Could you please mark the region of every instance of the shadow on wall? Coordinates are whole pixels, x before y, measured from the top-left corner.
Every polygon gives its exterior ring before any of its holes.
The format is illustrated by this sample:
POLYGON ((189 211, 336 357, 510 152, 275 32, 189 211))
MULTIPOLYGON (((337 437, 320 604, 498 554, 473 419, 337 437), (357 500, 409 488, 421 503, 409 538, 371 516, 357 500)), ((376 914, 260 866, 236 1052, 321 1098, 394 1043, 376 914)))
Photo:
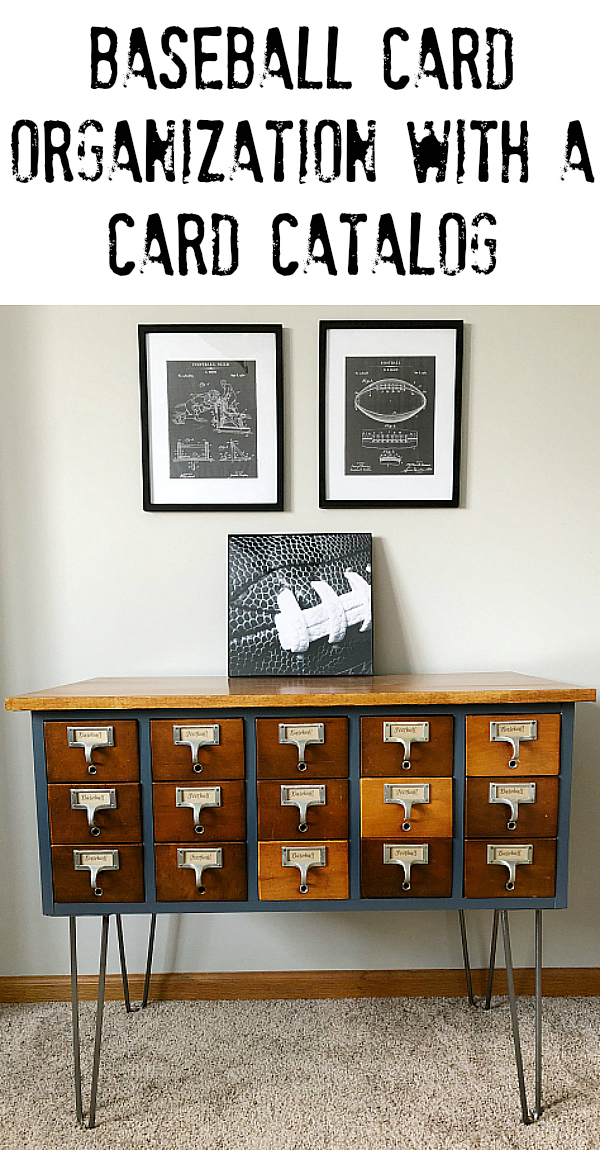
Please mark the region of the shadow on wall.
POLYGON ((374 674, 409 674, 412 670, 407 641, 399 608, 397 587, 394 582, 393 573, 393 565, 388 560, 385 541, 381 538, 372 538, 373 551, 373 628, 374 650, 374 674))

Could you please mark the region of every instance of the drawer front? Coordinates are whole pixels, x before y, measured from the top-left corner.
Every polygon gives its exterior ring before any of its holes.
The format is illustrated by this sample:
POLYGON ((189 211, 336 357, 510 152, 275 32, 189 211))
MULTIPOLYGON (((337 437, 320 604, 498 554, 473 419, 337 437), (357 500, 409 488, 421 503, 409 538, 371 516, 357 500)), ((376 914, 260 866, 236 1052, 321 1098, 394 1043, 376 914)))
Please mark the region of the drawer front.
POLYGON ((135 781, 139 779, 139 763, 137 722, 130 720, 120 720, 97 723, 82 723, 75 717, 72 722, 45 721, 44 728, 47 776, 49 782, 98 783, 126 781, 135 781), (70 746, 68 732, 71 727, 83 737, 114 740, 114 746, 100 745, 91 748, 91 771, 86 761, 86 752, 83 746, 70 746))
POLYGON ((266 781, 258 781, 258 839, 282 840, 287 839, 342 839, 348 837, 348 781, 333 779, 317 785, 294 782, 290 784, 266 781), (306 819, 302 822, 302 808, 296 805, 282 805, 282 785, 285 790, 284 796, 291 802, 324 797, 325 805, 310 804, 306 808, 306 819), (300 825, 307 829, 299 830, 300 825), (319 792, 324 791, 324 796, 319 792))
POLYGON ((216 716, 202 721, 183 718, 151 721, 152 773, 155 780, 171 780, 184 782, 188 780, 213 781, 244 778, 244 751, 242 718, 220 719, 216 716), (218 727, 219 744, 199 746, 198 761, 203 770, 193 771, 193 751, 191 745, 176 745, 173 738, 202 733, 200 729, 218 727), (180 734, 174 733, 174 728, 183 728, 180 734))
POLYGON ((287 718, 283 715, 275 719, 256 719, 257 760, 257 777, 264 779, 297 780, 301 781, 305 778, 342 778, 348 776, 348 725, 346 717, 312 718, 305 720, 287 718), (280 743, 280 725, 286 728, 286 737, 300 739, 304 736, 313 737, 320 724, 323 728, 324 741, 320 743, 308 743, 303 753, 306 770, 299 770, 299 748, 291 743, 280 743))
POLYGON ((347 899, 349 895, 348 862, 348 842, 335 841, 302 843, 280 842, 259 842, 259 899, 264 900, 310 900, 347 899), (301 892, 302 873, 297 865, 283 866, 282 851, 287 846, 299 863, 303 856, 315 857, 314 852, 325 850, 325 865, 312 867, 306 871, 306 892, 301 892))
POLYGON ((203 844, 189 842, 181 847, 174 843, 155 845, 157 901, 243 901, 247 899, 247 880, 246 843, 230 842, 203 844), (218 868, 210 866, 198 872, 190 865, 180 866, 179 861, 201 865, 206 856, 211 862, 218 848, 221 852, 220 859, 222 866, 218 868), (189 852, 183 860, 178 855, 178 851, 189 852))
POLYGON ((489 776, 502 775, 514 777, 533 775, 551 775, 560 773, 560 714, 509 715, 468 715, 466 721, 466 773, 470 775, 489 776), (512 732, 518 735, 522 727, 532 723, 537 724, 536 739, 520 739, 518 749, 518 759, 514 759, 514 749, 511 743, 506 741, 492 741, 491 724, 500 725, 500 734, 508 735, 512 732), (509 766, 510 761, 516 761, 518 765, 514 768, 509 766))
POLYGON ((139 843, 142 839, 142 832, 139 783, 121 783, 111 788, 94 785, 74 786, 62 783, 49 785, 48 792, 51 843, 76 844, 86 840, 100 847, 104 842, 115 843, 128 842, 139 843), (81 809, 73 809, 72 798, 81 805, 81 809), (115 802, 117 807, 109 808, 108 802, 115 802), (88 809, 92 820, 91 826, 88 820, 88 809))
POLYGON ((391 714, 386 716, 370 716, 361 718, 361 773, 365 776, 394 776, 400 773, 419 776, 451 776, 453 772, 453 716, 426 716, 402 718, 391 714), (406 748, 400 741, 384 741, 385 724, 393 724, 388 734, 395 738, 402 737, 408 742, 406 748), (417 741, 413 736, 422 734, 421 728, 424 723, 428 724, 429 741, 417 741), (403 762, 407 762, 411 765, 403 769, 403 762))
POLYGON ((245 839, 246 829, 245 798, 245 784, 237 780, 229 780, 214 784, 196 783, 180 785, 171 782, 153 783, 154 825, 154 834, 156 842, 183 843, 197 838, 203 841, 224 841, 238 842, 245 839), (211 802, 220 797, 220 806, 199 806, 205 802, 211 802), (180 802, 196 804, 187 806, 177 806, 178 792, 180 802), (196 831, 195 825, 204 829, 196 831), (195 822, 196 815, 199 821, 195 822))
POLYGON ((421 839, 408 845, 406 860, 406 869, 399 860, 398 851, 394 852, 393 847, 402 848, 407 846, 405 840, 391 838, 363 840, 361 844, 361 897, 366 898, 405 898, 450 897, 452 892, 452 839, 421 839), (424 853, 418 849, 422 846, 426 846, 426 861, 422 861, 424 853), (384 861, 387 853, 397 861, 384 861), (388 852, 384 851, 386 846, 393 848, 388 852), (407 880, 411 886, 406 889, 407 880))
POLYGON ((510 779, 503 776, 496 779, 472 777, 467 780, 466 793, 466 838, 509 836, 516 840, 522 837, 555 837, 557 833, 559 782, 557 777, 545 777, 510 779), (496 801, 490 802, 490 789, 496 801), (521 800, 531 798, 533 794, 534 802, 521 800), (508 805, 511 800, 515 810, 508 805))
POLYGON ((514 839, 507 838, 471 840, 465 841, 465 896, 470 898, 553 897, 555 893, 556 879, 556 839, 530 839, 520 836, 516 845, 514 839), (532 846, 532 861, 528 864, 515 866, 514 890, 507 889, 507 884, 510 880, 510 872, 506 866, 488 862, 488 845, 497 845, 515 849, 517 845, 532 846))
POLYGON ((79 849, 93 866, 93 855, 111 851, 112 845, 90 846, 89 842, 80 842, 75 846, 52 846, 52 859, 54 898, 56 903, 95 903, 99 909, 105 904, 124 902, 144 902, 142 849, 140 845, 120 845, 114 847, 118 855, 119 869, 99 872, 97 876, 97 885, 92 886, 92 870, 75 870, 74 850, 79 849), (95 894, 95 889, 102 890, 101 894, 95 894))
POLYGON ((398 836, 409 838, 431 837, 436 838, 452 837, 452 778, 408 778, 362 778, 361 783, 361 834, 363 838, 394 838, 398 836), (404 806, 396 801, 386 802, 386 792, 391 800, 402 798, 413 804, 407 817, 404 806), (419 801, 428 794, 429 802, 419 801))

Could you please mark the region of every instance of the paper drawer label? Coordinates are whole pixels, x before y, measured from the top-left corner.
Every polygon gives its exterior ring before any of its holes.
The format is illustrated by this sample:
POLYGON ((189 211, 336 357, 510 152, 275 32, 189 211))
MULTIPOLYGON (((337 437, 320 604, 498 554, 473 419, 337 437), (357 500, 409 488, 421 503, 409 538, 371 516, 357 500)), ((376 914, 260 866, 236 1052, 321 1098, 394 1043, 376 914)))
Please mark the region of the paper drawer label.
POLYGON ((97 745, 110 745, 110 740, 111 728, 74 728, 73 732, 75 740, 79 742, 88 741, 92 741, 97 745))
POLYGON ((517 737, 520 739, 533 739, 537 738, 537 721, 529 721, 527 722, 499 722, 494 724, 497 739, 512 738, 517 737))
POLYGON ((412 863, 424 863, 428 862, 428 844, 405 846, 401 845, 385 844, 384 849, 384 861, 396 862, 397 861, 409 861, 412 863))
POLYGON ((112 851, 94 852, 82 851, 77 853, 78 859, 81 866, 86 867, 94 867, 107 866, 114 867, 118 859, 118 852, 112 851))
POLYGON ((213 724, 209 725, 197 726, 181 726, 179 729, 179 739, 182 741, 200 741, 206 744, 218 744, 219 740, 219 728, 213 724))
POLYGON ((414 804, 423 803, 429 803, 429 784, 411 785, 404 785, 384 784, 384 802, 389 803, 396 803, 400 804, 406 801, 409 801, 414 804))
POLYGON ((187 866, 218 867, 222 867, 222 848, 216 848, 211 850, 181 850, 177 852, 180 858, 179 865, 187 866))
POLYGON ((211 787, 209 788, 196 788, 192 789, 186 788, 178 788, 177 792, 183 803, 190 804, 221 806, 221 787, 211 787))
POLYGON ((403 740, 408 738, 412 741, 429 741, 429 722, 423 722, 405 723, 393 722, 386 722, 384 725, 384 740, 403 740))
POLYGON ((326 847, 301 849, 293 848, 283 848, 285 852, 285 857, 290 864, 299 864, 308 863, 322 865, 326 865, 326 847))
POLYGON ((531 863, 533 856, 533 844, 526 845, 505 846, 499 845, 489 845, 488 850, 488 862, 527 863, 531 863))
POLYGON ((490 796, 495 798, 497 801, 506 799, 513 802, 516 801, 528 803, 535 801, 535 783, 526 783, 518 785, 504 784, 490 784, 490 796))
POLYGON ((310 803, 312 805, 321 805, 325 803, 324 791, 324 787, 299 786, 297 787, 282 787, 282 797, 289 803, 294 803, 298 801, 310 803))
POLYGON ((297 739, 295 740, 323 742, 322 728, 321 724, 313 725, 284 725, 284 735, 286 739, 297 739))
POLYGON ((110 806, 115 798, 115 790, 72 790, 71 795, 75 797, 75 801, 81 805, 110 806))

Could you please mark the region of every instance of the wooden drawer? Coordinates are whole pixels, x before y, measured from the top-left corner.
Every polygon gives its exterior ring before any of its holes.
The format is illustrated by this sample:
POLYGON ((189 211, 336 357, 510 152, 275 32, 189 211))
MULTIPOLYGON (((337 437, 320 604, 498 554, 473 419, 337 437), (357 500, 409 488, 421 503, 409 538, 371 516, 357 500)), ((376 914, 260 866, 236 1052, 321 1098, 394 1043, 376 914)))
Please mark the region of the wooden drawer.
POLYGON ((361 844, 361 897, 366 898, 419 898, 450 897, 452 892, 452 839, 424 839, 408 842, 396 839, 364 839, 361 844), (408 879, 404 868, 398 860, 399 851, 406 851, 408 879), (410 889, 404 889, 404 883, 410 881, 410 889), (388 854, 395 861, 384 861, 388 854))
POLYGON ((247 879, 246 844, 241 842, 230 842, 203 844, 189 842, 184 846, 174 843, 155 845, 157 901, 243 901, 247 899, 247 879), (180 866, 180 862, 201 864, 205 860, 214 861, 215 852, 220 850, 221 867, 209 866, 199 874, 200 885, 198 887, 196 871, 190 865, 180 866), (182 858, 177 852, 190 852, 182 858))
POLYGON ((513 780, 503 776, 497 779, 469 777, 466 787, 466 838, 506 836, 516 839, 534 837, 553 837, 557 835, 559 781, 557 777, 520 778, 513 780), (516 826, 506 824, 514 822, 510 806, 501 799, 511 799, 518 804, 516 811, 516 826), (521 801, 533 797, 533 801, 521 801))
POLYGON ((282 717, 275 719, 256 719, 257 760, 257 778, 301 781, 305 778, 340 778, 348 776, 348 723, 345 717, 312 718, 304 720, 282 717), (306 770, 299 770, 299 750, 294 744, 283 744, 279 742, 280 726, 296 729, 288 732, 288 737, 301 737, 301 732, 309 733, 319 725, 323 726, 324 742, 307 744, 304 754, 306 770))
POLYGON ((529 841, 526 837, 519 837, 516 844, 514 839, 506 838, 469 840, 465 842, 465 896, 471 898, 528 897, 553 897, 555 893, 556 877, 556 839, 533 839, 529 841), (516 866, 514 890, 507 890, 506 885, 511 878, 507 866, 487 862, 488 848, 491 844, 516 850, 518 846, 531 846, 532 860, 529 864, 516 866))
POLYGON ((137 722, 130 720, 92 723, 79 721, 76 716, 72 722, 45 721, 44 725, 47 777, 49 782, 98 783, 102 785, 106 783, 139 780, 139 767, 137 722), (104 737, 114 737, 114 746, 97 746, 91 752, 92 770, 87 766, 84 747, 70 747, 68 740, 68 731, 71 727, 77 732, 99 732, 104 737))
POLYGON ((94 855, 102 855, 111 850, 113 846, 103 843, 97 847, 84 842, 75 846, 52 846, 52 859, 54 898, 57 903, 95 903, 99 909, 105 904, 124 902, 144 902, 144 891, 142 849, 140 845, 120 845, 115 848, 120 869, 100 872, 97 877, 98 888, 103 892, 97 896, 91 886, 91 870, 75 870, 74 849, 81 850, 91 863, 94 855))
POLYGON ((348 843, 340 841, 314 842, 305 843, 276 841, 259 843, 259 899, 264 900, 310 900, 347 899, 349 895, 348 862, 348 843), (301 892, 301 870, 295 865, 283 866, 282 852, 284 848, 289 848, 301 862, 301 856, 324 850, 325 865, 311 867, 307 872, 307 891, 301 892))
POLYGON ((386 716, 369 716, 361 718, 361 774, 367 776, 394 776, 401 773, 419 776, 451 776, 453 772, 453 716, 415 717, 399 717, 391 714, 386 716), (411 741, 409 758, 407 760, 402 742, 384 741, 385 724, 393 724, 390 734, 410 739, 412 732, 410 728, 417 724, 417 735, 424 722, 428 724, 429 741, 411 741), (411 763, 409 767, 403 768, 404 761, 411 763))
POLYGON ((153 784, 154 823, 155 841, 173 843, 189 842, 197 837, 203 841, 224 841, 238 842, 246 838, 245 783, 237 780, 227 780, 218 784, 186 783, 178 785, 170 782, 153 784), (211 802, 220 799, 220 806, 200 806, 200 803, 211 802), (195 813, 199 818, 198 826, 204 829, 195 833, 195 813), (196 804, 197 813, 193 805, 177 806, 178 797, 180 802, 196 804))
POLYGON ((287 839, 342 839, 348 837, 348 784, 346 780, 330 780, 320 783, 299 783, 295 781, 289 785, 277 782, 263 781, 258 782, 258 838, 280 840, 287 839), (283 805, 284 798, 301 802, 313 798, 324 798, 324 805, 310 804, 306 810, 306 820, 301 822, 301 808, 295 805, 283 805), (299 826, 304 826, 305 830, 298 830, 299 826))
POLYGON ((428 837, 437 838, 452 837, 452 778, 430 777, 426 779, 404 778, 362 778, 361 783, 361 837, 366 838, 417 838, 428 837), (404 806, 399 803, 399 798, 406 798, 407 803, 412 799, 414 803, 407 819, 404 806), (386 801, 387 794, 392 801, 386 801), (429 802, 423 801, 428 796, 429 802))
POLYGON ((560 773, 560 714, 506 715, 468 715, 466 721, 466 774, 471 775, 487 776, 504 775, 514 777, 532 775, 551 775, 560 773), (518 766, 511 768, 508 763, 513 760, 513 746, 507 741, 491 741, 491 724, 499 724, 507 728, 499 733, 509 734, 514 729, 532 722, 537 723, 537 738, 521 741, 519 747, 518 766))
POLYGON ((48 790, 51 843, 77 843, 86 840, 100 849, 104 842, 115 843, 128 842, 139 843, 142 839, 142 832, 139 783, 120 783, 113 787, 101 787, 97 784, 74 787, 65 783, 49 785, 48 790), (92 804, 116 802, 115 809, 92 809, 92 804), (93 815, 94 830, 90 829, 85 803, 89 805, 93 815), (82 809, 73 809, 71 797, 83 804, 82 809))
POLYGON ((154 780, 169 780, 178 781, 195 780, 199 782, 244 778, 244 758, 243 725, 241 718, 226 719, 212 718, 203 720, 180 718, 151 721, 152 772, 154 780), (202 771, 194 771, 192 764, 192 748, 187 745, 175 745, 174 740, 174 727, 184 728, 183 734, 204 727, 218 727, 219 744, 201 746, 199 750, 199 761, 202 767, 202 771))

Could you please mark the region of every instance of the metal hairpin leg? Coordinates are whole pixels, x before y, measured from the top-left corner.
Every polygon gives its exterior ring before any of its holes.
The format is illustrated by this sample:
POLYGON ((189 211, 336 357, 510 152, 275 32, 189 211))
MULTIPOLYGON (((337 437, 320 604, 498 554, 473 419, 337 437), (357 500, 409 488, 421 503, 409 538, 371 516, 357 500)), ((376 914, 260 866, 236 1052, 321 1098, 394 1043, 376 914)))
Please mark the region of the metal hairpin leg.
POLYGON ((72 1006, 72 1030, 74 1077, 77 1121, 80 1126, 85 1127, 82 1103, 82 1093, 80 1047, 79 1018, 77 976, 77 951, 76 928, 76 918, 72 915, 69 920, 70 934, 71 1000, 72 1006))
POLYGON ((495 909, 493 917, 492 934, 491 938, 487 990, 483 1009, 490 1010, 492 995, 495 965, 499 920, 499 911, 495 909))
POLYGON ((147 957, 143 997, 141 1005, 141 1009, 147 1007, 151 974, 154 945, 156 926, 156 914, 151 915, 147 957))
POLYGON ((102 924, 100 958, 98 992, 94 1049, 89 1119, 88 1126, 91 1130, 95 1125, 95 1119, 101 1044, 106 972, 108 942, 109 916, 105 914, 102 918, 102 924))
POLYGON ((123 932, 122 921, 121 914, 115 915, 116 921, 117 934, 123 987, 125 1005, 127 1013, 135 1012, 138 1008, 131 1005, 128 978, 123 932))
POLYGON ((473 993, 472 979, 469 955, 467 933, 465 919, 464 910, 458 909, 463 957, 468 999, 469 1005, 475 1007, 476 1005, 473 993))
POLYGON ((529 1112, 527 1102, 523 1068, 513 970, 508 917, 508 911, 500 911, 502 925, 512 1029, 523 1120, 525 1124, 531 1124, 540 1118, 542 1111, 542 1020, 541 1016, 542 998, 542 910, 535 910, 535 1097, 534 1110, 529 1112))

